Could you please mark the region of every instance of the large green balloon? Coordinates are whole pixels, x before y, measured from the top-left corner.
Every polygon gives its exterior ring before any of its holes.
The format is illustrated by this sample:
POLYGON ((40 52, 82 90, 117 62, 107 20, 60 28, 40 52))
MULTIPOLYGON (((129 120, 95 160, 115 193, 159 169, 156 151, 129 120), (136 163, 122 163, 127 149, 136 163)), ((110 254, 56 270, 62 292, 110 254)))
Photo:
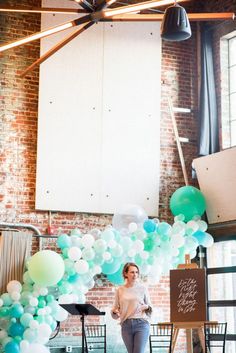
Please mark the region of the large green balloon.
POLYGON ((30 276, 36 284, 44 287, 47 286, 52 286, 56 284, 60 281, 64 274, 65 269, 64 262, 61 256, 55 252, 50 250, 43 250, 38 252, 30 258, 28 268, 30 276))
POLYGON ((193 218, 193 216, 197 215, 201 216, 204 212, 206 208, 206 203, 205 198, 201 191, 198 189, 192 186, 185 186, 176 190, 171 197, 170 202, 170 209, 174 216, 181 214, 185 215, 185 222, 187 222, 193 218))

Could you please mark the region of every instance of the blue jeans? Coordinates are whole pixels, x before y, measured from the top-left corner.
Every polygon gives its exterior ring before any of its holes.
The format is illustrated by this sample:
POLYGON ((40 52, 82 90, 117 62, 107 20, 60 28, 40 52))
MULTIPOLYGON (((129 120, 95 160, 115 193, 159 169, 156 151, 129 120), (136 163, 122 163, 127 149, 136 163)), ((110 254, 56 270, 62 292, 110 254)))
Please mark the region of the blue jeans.
POLYGON ((121 330, 122 338, 124 342, 127 349, 128 353, 144 353, 145 349, 149 336, 150 328, 150 324, 146 321, 142 319, 128 319, 123 322, 121 326, 121 330))

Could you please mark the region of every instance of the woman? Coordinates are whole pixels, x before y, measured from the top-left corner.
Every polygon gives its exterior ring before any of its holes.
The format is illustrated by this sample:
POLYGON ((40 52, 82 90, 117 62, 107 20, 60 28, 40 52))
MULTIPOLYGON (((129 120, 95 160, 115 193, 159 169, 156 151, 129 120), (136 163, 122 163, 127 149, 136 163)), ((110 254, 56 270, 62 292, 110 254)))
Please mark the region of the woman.
POLYGON ((123 269, 123 276, 125 280, 125 284, 116 290, 114 305, 112 309, 111 314, 114 319, 120 318, 122 338, 129 353, 144 353, 146 344, 148 340, 150 328, 149 320, 152 310, 148 292, 146 287, 138 281, 139 277, 139 267, 134 263, 126 263, 123 269))

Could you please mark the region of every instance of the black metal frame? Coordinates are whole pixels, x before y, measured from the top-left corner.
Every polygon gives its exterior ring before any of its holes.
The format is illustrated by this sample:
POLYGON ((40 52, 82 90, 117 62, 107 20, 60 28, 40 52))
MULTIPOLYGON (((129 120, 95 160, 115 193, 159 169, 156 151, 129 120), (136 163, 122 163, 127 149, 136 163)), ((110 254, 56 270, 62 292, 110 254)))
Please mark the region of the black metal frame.
POLYGON ((87 344, 89 351, 91 345, 92 350, 98 351, 99 350, 104 351, 102 352, 106 353, 106 347, 107 349, 106 342, 106 324, 88 324, 90 325, 85 325, 85 332, 87 340, 87 344))
POLYGON ((169 324, 151 324, 150 327, 149 343, 150 353, 161 348, 163 349, 167 349, 167 353, 172 353, 172 349, 173 329, 173 324, 171 323, 169 324))
POLYGON ((222 353, 225 353, 225 347, 227 328, 227 323, 221 323, 213 324, 205 323, 204 326, 205 346, 205 352, 207 352, 211 353, 211 348, 222 348, 222 353))

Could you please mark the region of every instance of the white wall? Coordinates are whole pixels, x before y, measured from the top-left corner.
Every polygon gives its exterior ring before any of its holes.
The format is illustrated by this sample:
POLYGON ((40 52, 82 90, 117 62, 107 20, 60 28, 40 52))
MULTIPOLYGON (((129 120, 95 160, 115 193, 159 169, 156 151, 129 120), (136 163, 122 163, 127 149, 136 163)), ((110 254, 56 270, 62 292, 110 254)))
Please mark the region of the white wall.
MULTIPOLYGON (((119 206, 128 203, 134 203, 143 207, 149 215, 157 215, 158 209, 159 174, 159 147, 161 42, 159 31, 159 23, 120 23, 97 23, 72 41, 41 65, 40 74, 38 143, 36 209, 86 212, 111 213, 119 206)), ((74 17, 65 15, 42 15, 42 28, 48 28, 74 17)), ((41 50, 42 54, 70 32, 66 31, 42 40, 41 50)), ((54 6, 52 1, 44 1, 45 6, 54 6)), ((67 6, 74 2, 64 1, 63 5, 67 6)))

